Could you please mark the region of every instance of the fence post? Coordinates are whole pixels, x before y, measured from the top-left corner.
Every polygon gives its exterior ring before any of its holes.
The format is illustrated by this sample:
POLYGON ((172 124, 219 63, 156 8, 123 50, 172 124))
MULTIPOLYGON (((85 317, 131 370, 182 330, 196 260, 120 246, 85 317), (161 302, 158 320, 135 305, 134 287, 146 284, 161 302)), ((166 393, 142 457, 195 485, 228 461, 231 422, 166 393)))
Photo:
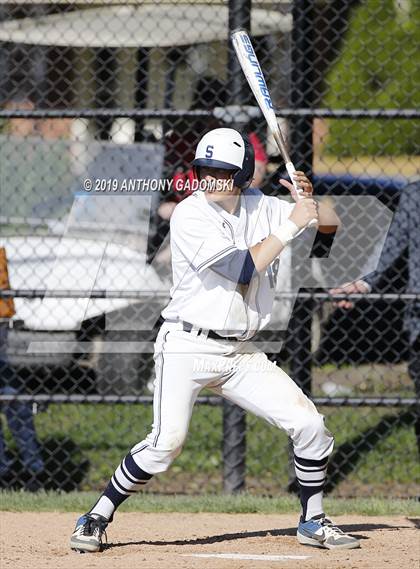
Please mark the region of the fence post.
MULTIPOLYGON (((94 72, 95 78, 95 107, 100 108, 115 108, 116 104, 115 98, 116 72, 117 67, 116 48, 100 47, 102 48, 95 48, 94 72)), ((113 121, 112 117, 101 117, 95 119, 95 137, 99 140, 109 140, 113 121)))
MULTIPOLYGON (((292 59, 291 104, 292 108, 311 108, 315 99, 315 94, 313 82, 314 54, 314 32, 313 27, 314 9, 312 0, 296 0, 293 4, 292 59)), ((291 369, 292 377, 307 394, 311 394, 311 336, 312 300, 297 299, 290 325, 290 330, 292 341, 292 347, 291 369)), ((291 121, 291 147, 293 151, 296 168, 304 171, 310 176, 312 172, 313 151, 312 138, 312 117, 294 117, 291 121)), ((297 279, 294 283, 294 288, 299 286, 298 266, 300 261, 294 257, 292 278, 297 279)))
MULTIPOLYGON (((291 52, 292 72, 290 94, 291 108, 312 108, 315 98, 313 79, 314 57, 314 36, 313 21, 315 13, 312 0, 296 0, 293 5, 292 54, 291 52)), ((297 299, 295 305, 289 328, 290 332, 291 362, 290 370, 292 379, 300 386, 307 395, 311 395, 311 344, 312 300, 297 299)), ((296 168, 304 171, 310 177, 312 173, 313 159, 312 132, 312 117, 295 117, 290 121, 291 147, 296 168)), ((293 448, 290 441, 289 446, 289 491, 296 491, 297 487, 293 459, 293 448)), ((293 279, 296 275, 298 259, 293 258, 293 279)), ((300 283, 293 282, 295 287, 300 283)))
MULTIPOLYGON (((244 410, 224 400, 223 407, 223 487, 225 493, 235 493, 245 489, 246 453, 246 416, 244 410)), ((246 104, 249 89, 230 40, 230 32, 238 28, 243 28, 249 32, 250 26, 251 0, 229 0, 229 26, 228 69, 230 97, 229 104, 246 104)))
MULTIPOLYGON (((313 28, 313 23, 315 12, 312 0, 296 0, 293 4, 293 18, 291 64, 292 62, 290 89, 290 103, 292 108, 296 109, 300 108, 311 109, 315 100, 314 77, 314 50, 315 32, 313 28)), ((290 122, 291 147, 296 168, 305 171, 308 175, 312 174, 313 149, 312 138, 312 117, 293 117, 290 122)))
POLYGON ((245 489, 246 451, 246 421, 245 412, 239 407, 225 400, 223 403, 223 450, 222 454, 223 460, 223 489, 225 493, 233 494, 241 491, 245 489))
MULTIPOLYGON (((149 73, 150 65, 149 56, 150 48, 138 48, 136 54, 136 72, 135 103, 135 109, 145 109, 147 105, 147 97, 149 78, 149 73)), ((142 118, 135 118, 135 142, 141 142, 145 140, 144 119, 142 118)))

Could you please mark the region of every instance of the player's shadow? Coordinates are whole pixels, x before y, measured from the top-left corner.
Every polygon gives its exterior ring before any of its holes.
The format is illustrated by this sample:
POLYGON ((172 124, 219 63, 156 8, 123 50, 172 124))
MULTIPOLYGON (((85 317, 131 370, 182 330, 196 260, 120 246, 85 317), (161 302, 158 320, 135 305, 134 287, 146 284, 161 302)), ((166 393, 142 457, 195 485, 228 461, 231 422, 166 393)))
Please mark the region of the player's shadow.
MULTIPOLYGON (((291 528, 273 529, 220 534, 201 538, 172 540, 148 540, 112 543, 105 544, 103 550, 135 545, 140 546, 148 545, 153 546, 194 546, 209 545, 223 542, 254 538, 296 536, 296 527, 291 528)), ((362 524, 349 524, 340 526, 343 531, 350 534, 360 540, 365 540, 370 538, 362 534, 365 532, 384 530, 396 531, 400 529, 407 529, 413 526, 391 526, 386 524, 374 523, 362 524)))
POLYGON ((407 518, 407 520, 411 522, 415 527, 416 529, 420 529, 420 518, 407 518))

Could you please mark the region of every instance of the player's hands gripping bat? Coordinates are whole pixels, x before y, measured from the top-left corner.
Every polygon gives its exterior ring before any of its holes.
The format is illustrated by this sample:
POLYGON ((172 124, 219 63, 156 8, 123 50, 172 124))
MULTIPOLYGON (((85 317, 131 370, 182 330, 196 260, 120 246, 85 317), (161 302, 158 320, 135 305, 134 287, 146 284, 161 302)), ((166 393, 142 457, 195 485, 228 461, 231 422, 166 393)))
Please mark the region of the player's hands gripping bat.
MULTIPOLYGON (((232 42, 239 62, 270 130, 284 160, 287 171, 297 194, 302 196, 303 190, 299 185, 295 178, 296 170, 291 160, 275 114, 271 98, 266 82, 250 39, 246 31, 242 30, 236 30, 231 35, 232 42)), ((311 226, 317 224, 317 220, 313 219, 308 225, 311 226)))

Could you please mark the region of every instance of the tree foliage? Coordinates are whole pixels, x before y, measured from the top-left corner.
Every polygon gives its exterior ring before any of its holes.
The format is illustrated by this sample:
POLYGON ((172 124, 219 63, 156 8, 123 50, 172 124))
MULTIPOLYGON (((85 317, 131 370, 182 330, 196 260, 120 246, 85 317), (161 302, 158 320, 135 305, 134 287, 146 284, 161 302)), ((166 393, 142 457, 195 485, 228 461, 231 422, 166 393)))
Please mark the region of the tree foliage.
MULTIPOLYGON (((420 0, 399 3, 394 0, 366 0, 354 8, 341 52, 327 79, 328 89, 325 101, 326 106, 335 109, 399 109, 420 107, 420 0)), ((331 120, 325 152, 340 156, 416 154, 419 150, 420 130, 420 121, 408 119, 331 120)))

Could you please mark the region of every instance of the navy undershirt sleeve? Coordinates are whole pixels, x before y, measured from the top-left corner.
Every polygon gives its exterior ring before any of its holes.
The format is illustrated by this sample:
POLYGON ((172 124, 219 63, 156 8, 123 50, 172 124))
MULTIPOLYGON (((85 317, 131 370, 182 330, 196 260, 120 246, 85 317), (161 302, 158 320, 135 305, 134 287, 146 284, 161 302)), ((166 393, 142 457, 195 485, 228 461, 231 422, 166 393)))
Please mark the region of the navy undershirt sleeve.
POLYGON ((238 282, 241 284, 249 284, 253 276, 255 269, 255 265, 251 254, 249 250, 248 249, 247 253, 243 267, 238 282))
POLYGON ((226 278, 234 282, 241 284, 249 284, 254 274, 255 266, 249 250, 236 250, 212 264, 209 268, 226 278))

